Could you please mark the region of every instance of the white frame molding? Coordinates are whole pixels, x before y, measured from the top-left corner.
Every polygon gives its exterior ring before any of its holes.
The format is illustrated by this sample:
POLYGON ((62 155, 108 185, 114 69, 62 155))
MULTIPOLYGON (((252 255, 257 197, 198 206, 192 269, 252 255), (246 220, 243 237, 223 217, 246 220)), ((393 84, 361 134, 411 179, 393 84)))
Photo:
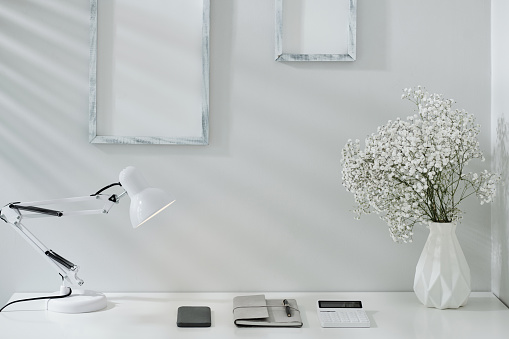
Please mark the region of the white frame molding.
POLYGON ((97 80, 97 41, 98 27, 97 22, 98 8, 97 4, 99 0, 90 0, 90 53, 89 76, 89 142, 101 144, 164 144, 187 145, 207 145, 209 137, 209 57, 210 51, 209 47, 210 25, 210 0, 203 0, 202 49, 202 88, 201 92, 202 102, 202 127, 201 125, 202 132, 200 137, 178 137, 132 136, 97 135, 97 110, 96 106, 97 80))
POLYGON ((356 22, 357 0, 349 0, 349 15, 347 43, 347 54, 300 54, 284 53, 283 48, 283 0, 275 0, 275 60, 280 61, 356 61, 356 22))

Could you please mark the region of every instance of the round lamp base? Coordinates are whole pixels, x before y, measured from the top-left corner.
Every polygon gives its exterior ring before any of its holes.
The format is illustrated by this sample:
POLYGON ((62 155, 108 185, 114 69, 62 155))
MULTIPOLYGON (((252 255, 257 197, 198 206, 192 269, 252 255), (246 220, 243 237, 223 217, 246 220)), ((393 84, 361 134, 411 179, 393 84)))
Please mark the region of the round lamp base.
POLYGON ((107 300, 104 294, 98 292, 87 290, 73 290, 71 295, 67 297, 59 299, 50 299, 47 303, 47 310, 49 311, 61 313, 81 313, 94 312, 106 308, 107 304, 107 300))

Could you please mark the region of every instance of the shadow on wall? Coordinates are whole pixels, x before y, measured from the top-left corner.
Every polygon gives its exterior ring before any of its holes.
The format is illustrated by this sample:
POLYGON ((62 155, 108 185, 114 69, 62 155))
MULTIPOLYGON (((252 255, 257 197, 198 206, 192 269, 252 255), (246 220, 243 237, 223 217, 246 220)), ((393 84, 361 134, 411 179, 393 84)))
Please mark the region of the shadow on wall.
POLYGON ((1 1, 0 6, 0 111, 2 115, 0 127, 0 155, 2 159, 1 171, 4 176, 15 182, 25 181, 50 195, 57 194, 60 187, 73 187, 73 180, 59 174, 55 167, 72 174, 78 168, 87 168, 87 162, 82 154, 77 157, 76 145, 77 135, 87 139, 81 122, 86 123, 82 108, 88 106, 87 97, 82 94, 87 93, 88 55, 88 29, 89 23, 88 4, 81 1, 67 2, 65 6, 54 1, 1 1))
POLYGON ((509 186, 508 188, 509 180, 509 133, 509 125, 504 116, 500 116, 497 121, 496 134, 496 143, 494 151, 494 170, 501 174, 501 182, 498 184, 496 201, 493 207, 492 222, 492 254, 493 258, 492 267, 492 291, 507 304, 509 301, 509 186))

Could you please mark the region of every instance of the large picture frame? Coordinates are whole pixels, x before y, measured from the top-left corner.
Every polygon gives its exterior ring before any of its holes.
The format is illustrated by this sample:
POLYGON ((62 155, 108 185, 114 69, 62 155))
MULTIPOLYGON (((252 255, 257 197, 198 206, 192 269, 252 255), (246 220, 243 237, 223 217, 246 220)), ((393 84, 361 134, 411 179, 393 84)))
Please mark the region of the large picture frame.
POLYGON ((152 144, 207 145, 209 140, 209 66, 210 0, 174 0, 145 2, 134 0, 128 1, 90 0, 90 55, 89 78, 89 142, 100 144, 152 144), (166 10, 166 6, 173 6, 174 11, 166 10))
POLYGON ((352 61, 356 60, 356 22, 357 0, 275 0, 275 61, 352 61), (334 37, 331 42, 324 39, 334 37))

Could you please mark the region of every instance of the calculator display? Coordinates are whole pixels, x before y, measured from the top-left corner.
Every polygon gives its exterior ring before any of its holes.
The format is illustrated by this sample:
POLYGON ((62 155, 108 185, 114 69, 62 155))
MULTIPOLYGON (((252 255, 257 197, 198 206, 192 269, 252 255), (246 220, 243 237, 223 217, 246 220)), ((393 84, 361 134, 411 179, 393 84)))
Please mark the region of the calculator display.
POLYGON ((362 308, 362 304, 361 301, 327 301, 319 300, 318 303, 319 304, 319 308, 362 308))

